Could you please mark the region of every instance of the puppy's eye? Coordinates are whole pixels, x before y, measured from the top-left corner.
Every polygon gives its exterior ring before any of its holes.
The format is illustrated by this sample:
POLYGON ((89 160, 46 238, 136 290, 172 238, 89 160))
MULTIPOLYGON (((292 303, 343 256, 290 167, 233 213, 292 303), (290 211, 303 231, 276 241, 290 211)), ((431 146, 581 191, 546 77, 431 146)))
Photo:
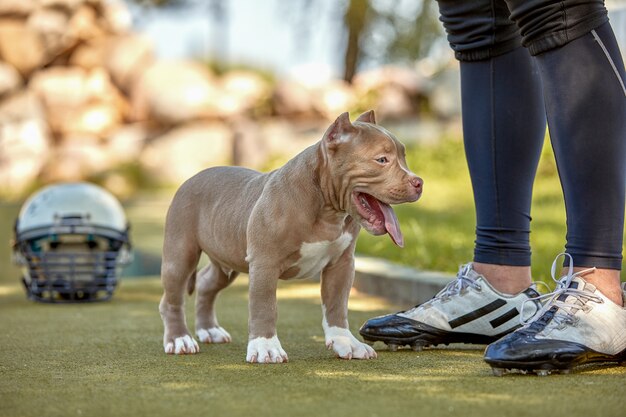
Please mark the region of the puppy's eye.
POLYGON ((387 157, 383 156, 378 158, 377 157, 376 162, 377 162, 381 164, 385 164, 389 162, 388 161, 387 157))

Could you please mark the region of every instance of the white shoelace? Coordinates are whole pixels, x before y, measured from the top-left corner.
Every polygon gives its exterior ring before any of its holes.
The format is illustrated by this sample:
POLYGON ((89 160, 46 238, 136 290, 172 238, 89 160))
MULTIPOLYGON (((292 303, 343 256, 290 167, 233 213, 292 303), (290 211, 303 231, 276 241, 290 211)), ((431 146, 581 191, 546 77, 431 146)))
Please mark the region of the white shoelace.
POLYGON ((456 276, 456 280, 452 281, 445 286, 433 299, 439 298, 445 300, 455 295, 462 293, 466 289, 470 287, 479 291, 482 290, 482 286, 478 283, 469 275, 472 270, 471 262, 470 264, 460 266, 459 271, 456 276))
POLYGON ((555 314, 552 320, 558 325, 573 323, 575 314, 580 310, 584 310, 588 309, 587 302, 592 301, 598 303, 604 302, 602 298, 588 292, 574 288, 569 287, 573 279, 591 272, 595 271, 595 267, 587 269, 574 273, 573 260, 572 256, 566 253, 560 253, 555 259, 552 265, 551 272, 551 277, 557 284, 555 291, 526 300, 522 303, 520 318, 520 322, 523 326, 529 324, 536 320, 553 307, 556 307, 566 314, 555 314), (542 307, 532 316, 527 319, 523 319, 526 303, 538 301, 543 303, 542 307), (568 270, 566 275, 557 280, 556 276, 557 262, 563 256, 568 258, 568 270), (558 299, 564 294, 568 296, 562 301, 558 299))
POLYGON ((433 302, 438 300, 443 301, 447 301, 453 296, 461 293, 466 289, 470 287, 478 291, 482 291, 482 286, 478 283, 469 275, 472 270, 471 262, 470 264, 461 265, 457 274, 456 279, 450 282, 431 299, 404 312, 409 313, 417 308, 431 305, 433 302))

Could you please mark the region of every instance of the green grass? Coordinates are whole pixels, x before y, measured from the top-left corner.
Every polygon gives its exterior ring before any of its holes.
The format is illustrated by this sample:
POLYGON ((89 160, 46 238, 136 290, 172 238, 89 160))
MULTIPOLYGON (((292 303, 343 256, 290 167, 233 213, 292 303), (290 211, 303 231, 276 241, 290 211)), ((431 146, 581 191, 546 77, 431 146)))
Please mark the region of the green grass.
MULTIPOLYGON (((290 364, 267 366, 245 364, 247 312, 246 280, 244 276, 222 294, 218 304, 221 324, 232 333, 233 344, 218 346, 203 345, 200 355, 179 357, 162 354, 162 325, 156 308, 162 290, 157 277, 124 280, 112 302, 90 305, 43 305, 27 301, 18 283, 19 271, 10 264, 9 244, 0 245, 0 416, 222 416, 381 416, 400 415, 449 416, 529 416, 548 413, 552 416, 624 416, 626 367, 588 366, 574 374, 545 377, 511 375, 496 379, 482 360, 482 348, 387 352, 381 345, 377 361, 340 361, 324 348, 318 284, 309 282, 281 283, 279 293, 279 336, 290 357, 290 364)), ((397 207, 406 242, 405 249, 396 248, 387 237, 360 236, 358 251, 421 268, 456 272, 457 265, 472 259, 474 215, 470 184, 460 142, 449 140, 437 146, 418 147, 408 152, 409 165, 426 180, 425 195, 419 203, 397 207)), ((535 188, 532 241, 535 278, 546 279, 552 258, 564 247, 564 208, 550 150, 546 146, 535 188)), ((163 222, 172 192, 143 194, 126 203, 136 249, 156 256, 161 250, 163 222)), ((365 319, 399 309, 379 299, 356 293, 351 297, 350 321, 354 332, 365 319)), ((0 241, 9 242, 18 205, 0 205, 0 241)), ((188 316, 193 327, 192 303, 188 304, 188 316)))
MULTIPOLYGON (((227 345, 202 345, 200 354, 193 356, 169 356, 162 353, 161 338, 162 325, 156 309, 161 290, 157 277, 124 281, 112 302, 92 305, 44 305, 27 302, 17 284, 0 286, 0 308, 2 343, 0 360, 0 416, 221 416, 387 416, 394 415, 455 416, 532 416, 549 412, 551 416, 623 416, 623 399, 626 394, 626 368, 587 367, 574 374, 545 377, 514 375, 495 378, 481 358, 481 348, 388 352, 379 346, 379 358, 371 361, 345 361, 337 359, 324 348, 318 284, 307 282, 281 283, 279 291, 279 336, 290 357, 290 363, 278 365, 249 365, 245 363, 247 310, 247 290, 245 276, 224 292, 218 304, 222 325, 231 332, 234 342, 227 345)), ((365 319, 395 308, 375 298, 354 294, 351 299, 351 323, 354 332, 365 319)), ((193 317, 190 303, 187 316, 193 317)))

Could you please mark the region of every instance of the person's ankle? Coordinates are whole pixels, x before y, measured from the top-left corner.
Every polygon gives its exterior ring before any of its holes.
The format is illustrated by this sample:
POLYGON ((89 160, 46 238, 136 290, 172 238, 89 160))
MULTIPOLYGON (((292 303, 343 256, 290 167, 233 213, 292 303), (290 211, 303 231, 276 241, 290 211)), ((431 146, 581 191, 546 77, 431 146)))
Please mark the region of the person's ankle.
POLYGON ((504 294, 517 294, 529 287, 532 283, 530 266, 516 266, 489 264, 477 262, 472 262, 473 269, 487 280, 494 289, 504 294))
MULTIPOLYGON (((585 281, 595 286, 603 295, 616 304, 623 307, 624 305, 623 292, 621 287, 620 274, 619 270, 597 268, 581 276, 585 281)), ((578 272, 589 269, 588 267, 574 267, 574 272, 578 272)), ((567 269, 563 268, 561 277, 567 274, 567 269)))

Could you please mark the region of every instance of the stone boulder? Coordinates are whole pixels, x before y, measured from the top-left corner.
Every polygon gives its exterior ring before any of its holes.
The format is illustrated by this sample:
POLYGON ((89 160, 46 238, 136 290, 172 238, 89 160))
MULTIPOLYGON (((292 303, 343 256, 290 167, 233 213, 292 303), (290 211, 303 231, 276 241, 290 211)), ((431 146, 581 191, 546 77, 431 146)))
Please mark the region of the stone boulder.
POLYGON ((426 83, 425 79, 415 70, 411 68, 389 65, 366 71, 360 72, 354 77, 353 86, 362 92, 376 91, 391 85, 395 86, 400 89, 405 93, 411 96, 417 95, 425 91, 426 83))
POLYGON ((111 43, 107 38, 96 38, 96 39, 88 41, 82 43, 74 50, 69 59, 69 64, 72 66, 77 66, 87 70, 106 66, 107 57, 111 43))
POLYGON ((58 107, 78 107, 87 103, 89 96, 86 85, 87 72, 81 68, 77 67, 65 67, 58 66, 51 67, 35 73, 29 84, 29 88, 37 94, 42 100, 45 106, 49 108, 58 107))
POLYGON ((130 11, 123 1, 119 0, 107 0, 105 1, 101 1, 102 5, 102 16, 103 26, 108 29, 109 32, 118 34, 130 32, 132 23, 132 17, 130 11))
POLYGON ((80 7, 70 16, 66 30, 66 36, 76 41, 86 42, 104 38, 107 34, 107 31, 102 26, 99 21, 99 17, 95 8, 85 4, 80 6, 80 7))
POLYGON ((427 84, 425 79, 415 70, 411 68, 388 65, 359 73, 355 76, 353 84, 360 97, 368 97, 367 106, 375 109, 380 120, 396 120, 413 117, 419 110, 419 99, 426 94, 427 84))
POLYGON ((218 108, 217 111, 221 117, 225 117, 242 114, 259 108, 268 103, 270 96, 270 87, 268 82, 259 75, 250 71, 231 71, 226 74, 220 79, 221 97, 217 104, 218 108))
POLYGON ((67 15, 58 9, 41 8, 34 11, 28 18, 26 22, 27 28, 41 39, 45 53, 45 58, 47 62, 66 51, 77 43, 77 39, 70 35, 67 30, 69 20, 67 15))
POLYGON ((355 106, 357 99, 355 92, 348 83, 342 80, 332 80, 327 83, 320 86, 313 91, 313 106, 316 111, 330 120, 336 118, 338 115, 355 106))
POLYGON ((0 16, 26 16, 34 10, 36 6, 36 0, 2 0, 0 3, 0 16))
POLYGON ((154 58, 153 46, 150 40, 144 36, 133 34, 130 34, 116 37, 110 40, 110 44, 106 48, 105 67, 109 72, 115 84, 126 94, 130 94, 132 89, 153 62, 154 58))
POLYGON ((108 136, 104 145, 106 151, 111 155, 114 165, 137 162, 142 150, 150 135, 149 128, 144 124, 139 123, 121 125, 108 136))
POLYGON ((313 101, 310 92, 306 86, 296 81, 285 79, 278 82, 274 89, 272 96, 272 101, 275 113, 279 115, 288 117, 312 115, 314 112, 313 101))
POLYGON ((39 175, 46 161, 51 145, 49 129, 45 121, 43 106, 36 95, 26 91, 14 94, 0 102, 0 195, 12 197, 18 195, 26 190, 39 175))
POLYGON ((164 135, 154 139, 146 145, 140 157, 140 162, 142 166, 151 176, 156 183, 171 185, 177 185, 204 169, 212 166, 232 164, 233 154, 233 135, 228 126, 220 122, 209 122, 205 121, 191 123, 173 129, 164 135))
POLYGON ((22 86, 22 79, 18 71, 12 66, 4 62, 0 62, 0 98, 1 98, 10 94, 22 86))
POLYGON ((20 20, 10 19, 0 19, 0 58, 15 67, 23 76, 27 77, 37 68, 44 64, 46 56, 44 44, 39 34, 29 28, 26 23, 20 20))
POLYGON ((147 69, 142 75, 132 92, 132 105, 134 117, 138 120, 153 119, 165 125, 175 125, 197 119, 217 116, 220 101, 224 96, 216 86, 211 72, 204 65, 192 62, 180 61, 165 61, 156 63, 147 69))
POLYGON ((86 136, 84 137, 77 136, 64 139, 62 144, 54 148, 50 154, 50 158, 43 170, 43 180, 47 182, 70 181, 78 181, 108 169, 111 165, 108 154, 104 152, 102 148, 96 141, 95 137, 86 136))
POLYGON ((52 67, 35 73, 29 86, 42 100, 46 107, 50 126, 54 132, 63 135, 70 134, 92 134, 104 136, 123 121, 125 102, 122 95, 118 92, 110 80, 107 72, 99 67, 89 72, 79 67, 52 67))

